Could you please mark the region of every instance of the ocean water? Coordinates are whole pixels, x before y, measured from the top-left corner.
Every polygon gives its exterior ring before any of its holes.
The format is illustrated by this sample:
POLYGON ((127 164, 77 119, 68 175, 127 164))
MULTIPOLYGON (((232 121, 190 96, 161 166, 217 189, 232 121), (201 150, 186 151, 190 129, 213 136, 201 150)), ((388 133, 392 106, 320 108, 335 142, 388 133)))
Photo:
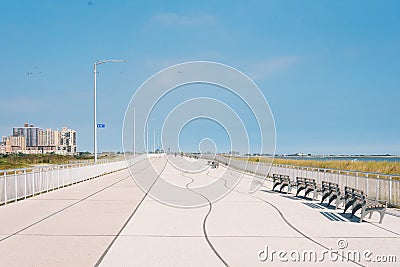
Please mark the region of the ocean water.
POLYGON ((396 162, 400 162, 400 157, 396 157, 376 156, 346 156, 342 156, 344 157, 338 156, 309 156, 311 157, 303 156, 288 156, 284 157, 280 156, 276 156, 275 158, 287 159, 300 160, 319 160, 326 161, 335 160, 356 161, 383 161, 396 162))

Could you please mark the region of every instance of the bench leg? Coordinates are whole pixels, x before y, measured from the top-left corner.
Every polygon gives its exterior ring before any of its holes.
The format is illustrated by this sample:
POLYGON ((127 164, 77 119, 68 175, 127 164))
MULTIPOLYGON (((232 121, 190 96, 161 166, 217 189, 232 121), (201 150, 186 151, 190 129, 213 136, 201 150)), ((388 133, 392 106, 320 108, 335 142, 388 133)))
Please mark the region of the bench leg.
MULTIPOLYGON (((334 195, 330 197, 328 203, 327 207, 328 206, 330 206, 333 201, 334 200, 338 198, 336 197, 338 196, 334 195)), ((338 199, 336 202, 336 205, 338 203, 338 199)), ((338 205, 335 206, 337 207, 338 205)))
POLYGON ((373 216, 372 215, 372 209, 371 211, 363 212, 365 213, 362 212, 360 216, 359 222, 360 224, 368 213, 369 213, 369 217, 373 216))
MULTIPOLYGON (((360 204, 356 204, 352 210, 352 212, 350 218, 352 218, 357 211, 358 210, 362 208, 362 205, 360 204)), ((360 220, 361 219, 366 215, 364 212, 361 212, 360 220)))
POLYGON ((379 223, 382 223, 383 219, 385 215, 386 208, 383 209, 379 210, 369 210, 366 212, 364 211, 360 217, 360 221, 361 223, 363 219, 364 219, 367 214, 369 214, 369 219, 373 218, 372 217, 372 213, 375 211, 376 211, 380 214, 380 218, 379 223))
POLYGON ((278 183, 274 183, 272 189, 273 192, 275 188, 275 187, 280 184, 278 183))
POLYGON ((324 193, 322 196, 321 203, 319 204, 322 204, 325 200, 326 199, 328 198, 329 194, 330 193, 324 193))
POLYGON ((297 198, 298 195, 304 188, 301 187, 297 189, 296 196, 297 198))
POLYGON ((318 199, 319 192, 315 189, 313 195, 313 199, 316 200, 318 199))
POLYGON ((336 201, 335 210, 339 208, 342 203, 344 206, 344 200, 337 198, 336 197, 336 201))
POLYGON ((286 184, 282 184, 280 188, 279 192, 283 192, 281 191, 285 188, 286 184))
POLYGON ((366 206, 362 206, 363 205, 359 204, 361 207, 361 209, 360 222, 359 220, 360 224, 368 213, 369 213, 369 217, 370 219, 374 210, 367 210, 366 212, 366 206))
POLYGON ((306 198, 309 194, 309 193, 313 191, 313 190, 309 188, 305 190, 304 198, 306 198))
POLYGON ((347 209, 353 205, 353 201, 349 201, 349 202, 345 204, 344 210, 343 213, 346 213, 347 209))
POLYGON ((386 208, 383 209, 379 211, 380 215, 380 219, 379 223, 382 223, 384 217, 386 212, 386 208))

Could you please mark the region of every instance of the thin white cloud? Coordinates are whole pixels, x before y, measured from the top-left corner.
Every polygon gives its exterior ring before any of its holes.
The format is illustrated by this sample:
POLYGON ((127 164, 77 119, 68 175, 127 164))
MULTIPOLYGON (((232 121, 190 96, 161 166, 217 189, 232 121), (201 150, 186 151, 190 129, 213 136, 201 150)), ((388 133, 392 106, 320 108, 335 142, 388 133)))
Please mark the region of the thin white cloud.
MULTIPOLYGON (((281 57, 277 57, 269 60, 254 62, 248 62, 245 64, 252 67, 241 69, 252 79, 257 80, 261 80, 266 78, 274 74, 285 70, 299 63, 303 58, 296 56, 283 56, 281 57)), ((213 51, 209 51, 201 53, 194 55, 185 57, 167 58, 149 58, 145 59, 144 64, 149 68, 154 71, 158 71, 165 68, 173 65, 190 61, 205 60, 219 62, 227 64, 227 63, 223 61, 223 57, 221 53, 213 51)), ((238 67, 234 65, 230 65, 233 67, 238 67)))
POLYGON ((174 13, 161 13, 154 15, 151 19, 151 21, 155 22, 162 25, 163 26, 171 27, 172 26, 185 26, 206 25, 211 25, 215 24, 216 20, 216 17, 212 15, 208 14, 188 14, 186 15, 174 13))
POLYGON ((194 55, 178 57, 174 58, 149 58, 145 59, 144 64, 151 69, 158 70, 177 64, 192 61, 198 61, 202 60, 209 61, 221 61, 222 57, 222 54, 218 52, 214 51, 205 51, 205 52, 194 54, 194 55))
POLYGON ((252 79, 254 79, 259 80, 267 77, 273 74, 274 73, 281 71, 294 65, 298 63, 301 59, 300 57, 296 56, 282 56, 284 57, 279 57, 269 60, 255 63, 253 66, 252 70, 248 73, 250 74, 252 79))

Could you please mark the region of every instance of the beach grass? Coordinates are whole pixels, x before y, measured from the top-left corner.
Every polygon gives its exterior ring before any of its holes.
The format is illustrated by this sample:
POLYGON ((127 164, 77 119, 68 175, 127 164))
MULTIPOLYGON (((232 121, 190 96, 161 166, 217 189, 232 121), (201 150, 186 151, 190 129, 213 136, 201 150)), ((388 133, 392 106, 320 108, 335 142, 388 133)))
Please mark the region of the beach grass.
MULTIPOLYGON (((400 175, 400 162, 388 161, 360 161, 338 160, 308 160, 286 159, 276 158, 272 160, 274 164, 290 165, 299 166, 339 170, 354 171, 385 174, 400 175)), ((249 161, 258 162, 271 162, 271 158, 261 157, 248 157, 249 161)), ((240 158, 243 159, 248 159, 246 158, 240 158)))
POLYGON ((94 157, 88 155, 76 156, 59 155, 51 154, 40 154, 36 155, 20 154, 10 154, 8 155, 0 155, 0 170, 5 170, 22 168, 26 168, 41 164, 67 164, 71 161, 82 160, 86 160, 94 157))

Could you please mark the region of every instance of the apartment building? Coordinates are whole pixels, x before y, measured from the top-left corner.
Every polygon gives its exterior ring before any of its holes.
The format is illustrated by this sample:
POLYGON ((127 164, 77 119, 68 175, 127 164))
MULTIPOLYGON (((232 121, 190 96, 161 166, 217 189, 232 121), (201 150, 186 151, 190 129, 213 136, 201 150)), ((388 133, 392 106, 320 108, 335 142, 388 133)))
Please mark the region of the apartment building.
POLYGON ((53 130, 49 128, 44 130, 31 124, 25 123, 23 127, 13 127, 11 136, 4 136, 0 145, 0 154, 17 153, 36 154, 52 153, 66 155, 73 155, 77 153, 76 136, 77 136, 76 131, 65 127, 60 130, 53 130))

